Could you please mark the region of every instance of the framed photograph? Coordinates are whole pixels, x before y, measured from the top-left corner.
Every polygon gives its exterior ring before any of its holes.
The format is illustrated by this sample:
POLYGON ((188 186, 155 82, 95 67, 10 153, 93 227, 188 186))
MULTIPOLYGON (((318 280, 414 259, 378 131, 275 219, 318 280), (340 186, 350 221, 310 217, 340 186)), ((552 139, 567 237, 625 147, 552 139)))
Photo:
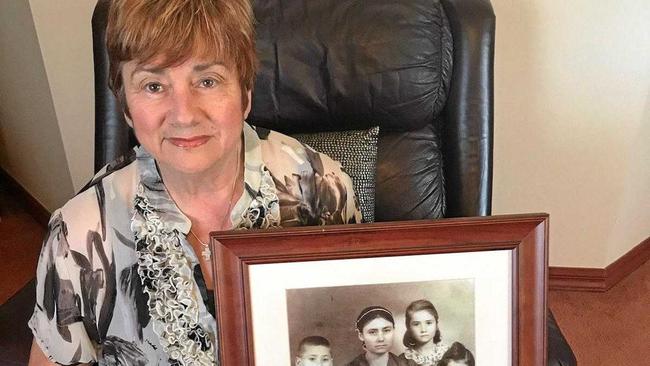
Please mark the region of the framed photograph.
POLYGON ((417 356, 418 340, 435 344, 436 361, 451 349, 462 349, 466 357, 473 357, 477 365, 512 365, 529 366, 546 365, 546 293, 548 216, 543 214, 394 222, 252 231, 218 232, 211 234, 211 245, 216 257, 213 266, 220 361, 223 366, 257 365, 305 365, 301 358, 308 352, 331 360, 330 365, 346 365, 366 355, 408 358, 417 356), (436 326, 421 330, 417 327, 426 322, 436 326), (380 340, 369 336, 378 329, 382 335, 380 340))

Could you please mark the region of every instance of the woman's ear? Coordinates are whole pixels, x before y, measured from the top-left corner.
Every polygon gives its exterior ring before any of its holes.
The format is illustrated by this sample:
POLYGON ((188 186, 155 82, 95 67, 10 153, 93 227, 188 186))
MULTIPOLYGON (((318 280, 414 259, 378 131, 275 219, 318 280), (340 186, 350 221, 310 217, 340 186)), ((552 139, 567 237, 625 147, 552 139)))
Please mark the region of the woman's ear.
POLYGON ((247 92, 247 103, 246 107, 244 111, 244 120, 246 120, 250 112, 252 103, 252 93, 250 89, 247 92))
POLYGON ((133 128, 133 122, 129 116, 129 114, 128 113, 124 113, 125 120, 129 127, 132 128, 133 128))
POLYGON ((363 342, 364 341, 366 340, 363 338, 363 334, 357 329, 357 333, 359 340, 363 342))

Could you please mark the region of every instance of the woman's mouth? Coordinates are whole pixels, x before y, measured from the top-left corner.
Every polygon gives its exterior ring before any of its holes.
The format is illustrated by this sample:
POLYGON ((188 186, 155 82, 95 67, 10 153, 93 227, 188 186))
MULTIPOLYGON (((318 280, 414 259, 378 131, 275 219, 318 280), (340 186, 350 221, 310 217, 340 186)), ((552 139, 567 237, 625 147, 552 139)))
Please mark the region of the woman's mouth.
POLYGON ((200 146, 204 144, 209 140, 210 136, 205 135, 195 136, 187 138, 171 137, 166 139, 173 145, 182 148, 194 148, 200 146))

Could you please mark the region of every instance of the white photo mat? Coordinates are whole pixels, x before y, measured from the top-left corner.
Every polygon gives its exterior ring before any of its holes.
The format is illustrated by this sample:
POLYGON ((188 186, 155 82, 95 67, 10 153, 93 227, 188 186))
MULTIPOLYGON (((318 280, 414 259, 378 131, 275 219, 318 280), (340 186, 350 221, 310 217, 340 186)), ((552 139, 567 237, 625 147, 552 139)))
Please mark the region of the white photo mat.
POLYGON ((286 296, 286 289, 396 283, 440 280, 473 279, 475 288, 475 327, 476 351, 474 355, 478 365, 511 365, 512 353, 512 250, 494 250, 478 252, 433 254, 355 259, 308 261, 288 263, 250 265, 248 271, 253 334, 255 365, 292 365, 290 351, 286 296))

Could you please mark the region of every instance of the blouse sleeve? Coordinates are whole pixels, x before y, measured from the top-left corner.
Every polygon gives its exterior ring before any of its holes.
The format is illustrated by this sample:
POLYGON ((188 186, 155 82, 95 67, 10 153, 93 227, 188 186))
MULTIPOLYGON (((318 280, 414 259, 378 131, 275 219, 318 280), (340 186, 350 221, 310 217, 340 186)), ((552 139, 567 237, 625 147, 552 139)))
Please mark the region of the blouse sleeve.
POLYGON ((357 197, 354 191, 352 181, 350 177, 342 168, 341 163, 331 158, 327 155, 317 152, 306 145, 305 151, 313 165, 316 183, 318 201, 322 207, 326 208, 324 217, 328 217, 329 221, 322 224, 349 224, 362 222, 362 217, 357 197))
MULTIPOLYGON (((99 333, 95 314, 101 306, 100 296, 104 294, 104 275, 101 269, 97 270, 93 268, 87 256, 70 248, 68 241, 69 234, 66 224, 60 211, 56 211, 50 220, 37 267, 36 305, 33 314, 28 324, 34 335, 34 339, 48 358, 62 364, 88 363, 97 360, 99 333)), ((88 230, 86 247, 91 248, 96 240, 95 233, 88 230)))
POLYGON ((298 226, 360 223, 362 218, 358 202, 353 189, 351 178, 341 169, 341 164, 324 154, 320 153, 290 137, 276 132, 271 131, 262 145, 263 149, 264 161, 274 181, 280 203, 280 210, 282 226, 298 226))

